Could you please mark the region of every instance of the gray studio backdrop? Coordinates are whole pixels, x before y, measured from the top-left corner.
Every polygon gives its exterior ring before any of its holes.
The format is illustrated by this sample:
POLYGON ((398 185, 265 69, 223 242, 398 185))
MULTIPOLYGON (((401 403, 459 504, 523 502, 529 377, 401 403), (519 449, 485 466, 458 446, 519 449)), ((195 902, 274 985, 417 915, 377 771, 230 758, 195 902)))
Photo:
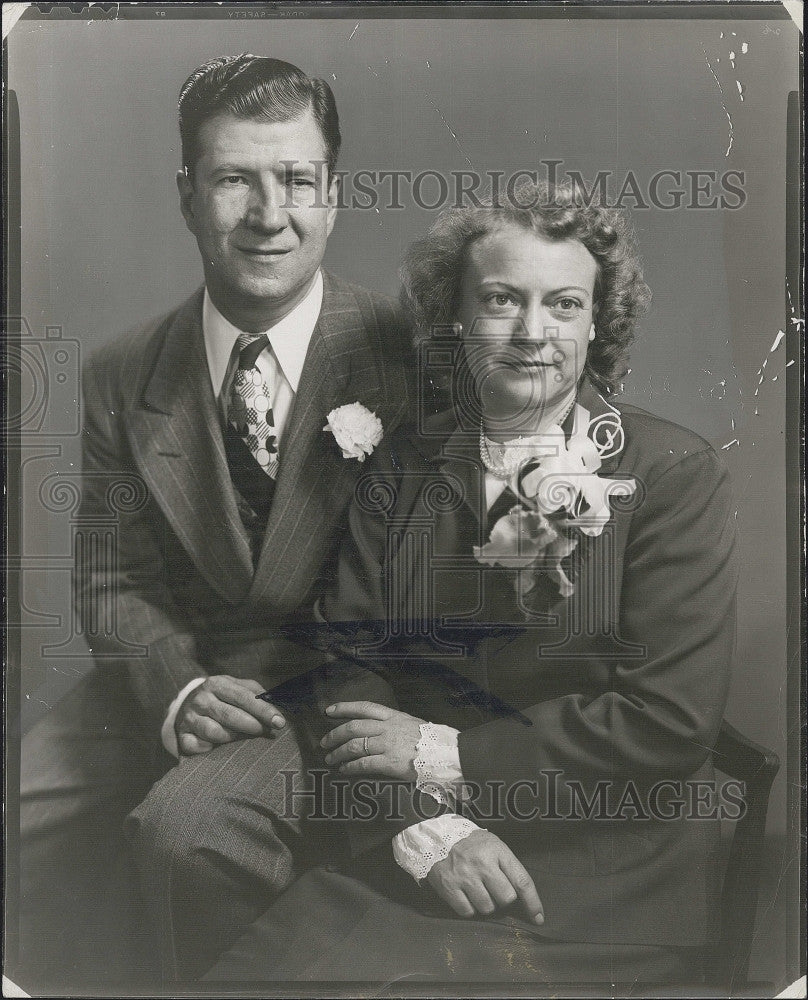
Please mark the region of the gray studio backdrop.
MULTIPOLYGON (((175 115, 177 90, 193 67, 217 55, 245 51, 282 57, 331 82, 343 120, 343 170, 517 171, 553 158, 591 178, 600 169, 648 180, 657 170, 744 170, 746 202, 738 211, 637 209, 633 215, 655 301, 635 348, 624 398, 695 429, 722 450, 735 482, 742 568, 737 657, 728 718, 747 734, 786 755, 784 371, 792 328, 784 304, 786 101, 797 84, 797 30, 791 21, 368 19, 357 17, 321 20, 22 21, 13 29, 9 45, 9 85, 18 95, 22 132, 22 310, 36 338, 57 325, 84 357, 111 336, 178 303, 202 281, 197 251, 178 210, 174 179, 179 160, 175 115)), ((42 647, 66 642, 70 630, 69 513, 47 511, 40 486, 55 471, 68 478, 78 467, 77 438, 58 436, 27 440, 23 482, 23 725, 29 724, 73 684, 87 662, 42 647)), ((407 200, 405 210, 343 210, 329 245, 327 265, 340 275, 393 294, 401 252, 435 217, 407 200)), ((769 813, 772 832, 783 832, 787 816, 782 771, 769 813)))

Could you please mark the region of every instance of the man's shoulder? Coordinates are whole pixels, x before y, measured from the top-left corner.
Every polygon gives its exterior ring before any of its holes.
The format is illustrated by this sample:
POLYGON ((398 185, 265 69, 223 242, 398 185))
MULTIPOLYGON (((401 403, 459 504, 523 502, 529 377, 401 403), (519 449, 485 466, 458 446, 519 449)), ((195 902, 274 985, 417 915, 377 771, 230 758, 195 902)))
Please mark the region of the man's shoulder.
POLYGON ((116 383, 124 393, 136 392, 143 379, 152 369, 168 333, 182 319, 201 322, 202 287, 181 303, 168 311, 125 330, 113 336, 90 355, 85 369, 91 369, 99 380, 116 383))
POLYGON ((340 294, 362 298, 369 298, 380 305, 398 309, 398 305, 395 299, 390 296, 368 288, 357 283, 341 277, 326 269, 322 269, 324 284, 325 294, 340 294))
POLYGON ((324 271, 324 297, 319 323, 320 333, 334 357, 345 358, 354 376, 360 378, 363 370, 368 376, 386 425, 394 428, 410 415, 418 395, 416 370, 411 329, 399 304, 387 296, 324 271))
POLYGON ((347 309, 358 309, 366 325, 370 324, 384 330, 394 327, 402 331, 406 325, 404 315, 399 303, 392 297, 339 277, 328 271, 323 271, 324 283, 324 310, 347 309))

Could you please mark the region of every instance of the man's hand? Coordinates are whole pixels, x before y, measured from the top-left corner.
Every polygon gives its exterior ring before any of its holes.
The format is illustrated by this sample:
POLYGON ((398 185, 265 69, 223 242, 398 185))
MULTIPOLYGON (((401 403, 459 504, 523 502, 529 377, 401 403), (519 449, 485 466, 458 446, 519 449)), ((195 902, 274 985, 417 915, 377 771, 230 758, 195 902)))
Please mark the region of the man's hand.
POLYGON ((384 777, 412 781, 416 776, 414 765, 417 744, 420 738, 420 726, 424 720, 373 702, 343 702, 327 707, 326 712, 330 718, 346 718, 352 720, 334 728, 321 741, 321 746, 328 751, 324 761, 344 774, 384 777))
POLYGON ((544 922, 543 907, 531 876, 506 844, 490 831, 477 830, 454 845, 446 858, 434 864, 425 879, 459 916, 489 915, 498 908, 508 906, 518 898, 522 901, 529 920, 539 924, 544 922))
POLYGON ((207 752, 216 745, 230 742, 250 736, 257 736, 277 732, 285 727, 285 720, 274 706, 256 697, 266 689, 255 680, 236 678, 225 675, 210 676, 200 685, 190 692, 179 708, 175 722, 179 750, 182 755, 193 755, 207 752))

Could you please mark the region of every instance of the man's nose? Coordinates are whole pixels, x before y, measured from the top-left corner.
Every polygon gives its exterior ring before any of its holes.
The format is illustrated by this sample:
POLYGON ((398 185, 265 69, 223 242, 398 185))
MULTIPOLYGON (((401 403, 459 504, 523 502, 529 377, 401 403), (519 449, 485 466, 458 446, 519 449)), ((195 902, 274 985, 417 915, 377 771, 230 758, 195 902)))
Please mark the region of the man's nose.
POLYGON ((285 190, 281 189, 276 185, 266 184, 253 189, 246 213, 245 221, 252 229, 260 229, 272 232, 276 232, 284 228, 286 223, 285 190))

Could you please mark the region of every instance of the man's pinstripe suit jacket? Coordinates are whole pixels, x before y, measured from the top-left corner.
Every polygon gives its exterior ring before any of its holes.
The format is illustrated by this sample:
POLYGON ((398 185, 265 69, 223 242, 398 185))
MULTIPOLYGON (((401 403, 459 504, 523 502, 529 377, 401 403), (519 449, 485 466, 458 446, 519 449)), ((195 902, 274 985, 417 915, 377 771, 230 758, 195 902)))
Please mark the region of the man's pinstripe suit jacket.
POLYGON ((174 312, 110 342, 92 357, 84 371, 83 487, 79 518, 86 524, 109 516, 110 484, 136 476, 144 490, 144 502, 119 503, 115 558, 103 558, 88 548, 76 583, 79 611, 99 669, 125 669, 146 723, 158 728, 173 697, 194 676, 222 673, 255 678, 271 687, 308 667, 301 652, 278 636, 277 624, 310 612, 320 584, 328 574, 362 464, 342 458, 331 435, 323 432, 327 414, 336 406, 357 401, 378 414, 387 434, 404 418, 413 394, 413 373, 408 336, 394 302, 325 273, 323 303, 283 441, 281 465, 260 557, 255 567, 226 462, 221 424, 208 373, 201 326, 202 288, 174 312), (115 634, 92 609, 114 607, 115 634))

